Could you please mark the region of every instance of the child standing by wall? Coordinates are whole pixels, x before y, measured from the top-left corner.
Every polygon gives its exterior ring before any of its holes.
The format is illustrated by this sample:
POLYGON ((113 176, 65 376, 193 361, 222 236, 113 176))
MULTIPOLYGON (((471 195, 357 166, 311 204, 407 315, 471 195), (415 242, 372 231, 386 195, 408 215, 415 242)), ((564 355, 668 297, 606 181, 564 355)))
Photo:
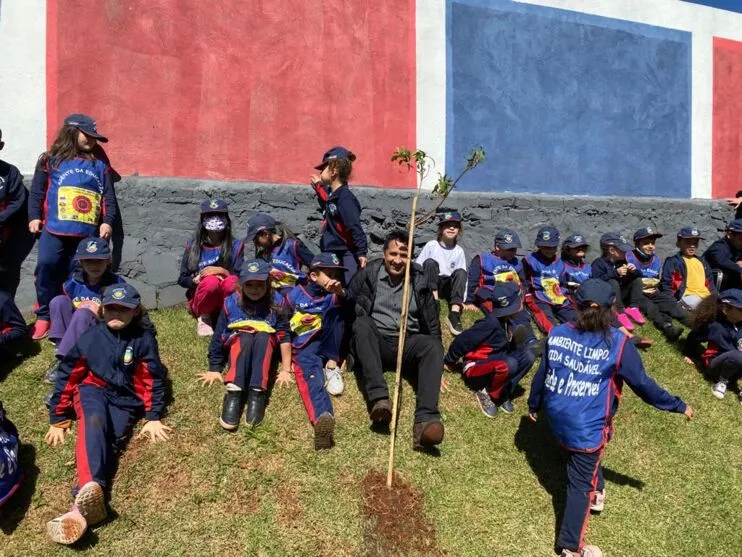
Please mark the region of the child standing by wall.
POLYGON ((546 351, 532 383, 528 404, 530 417, 533 422, 543 406, 553 434, 568 452, 567 473, 567 497, 564 514, 557 541, 562 557, 584 556, 591 557, 602 556, 600 549, 583 542, 590 509, 603 509, 605 494, 601 460, 607 444, 613 436, 613 419, 617 411, 624 382, 646 402, 661 410, 683 413, 691 420, 694 411, 679 398, 672 396, 654 382, 645 372, 638 352, 624 334, 610 326, 616 296, 610 283, 591 278, 578 288, 575 296, 578 312, 576 323, 557 326, 549 334, 546 351))
POLYGON ((50 427, 44 439, 51 446, 62 444, 71 425, 70 415, 73 410, 78 422, 76 449, 77 486, 74 491, 75 503, 69 512, 47 523, 47 533, 54 542, 70 545, 80 539, 88 527, 105 520, 107 513, 104 491, 111 479, 116 454, 123 446, 135 422, 142 416, 146 421, 139 436, 149 435, 152 441, 167 440, 170 429, 160 421, 164 409, 165 371, 161 363, 154 328, 143 316, 139 293, 133 286, 125 284, 107 288, 103 297, 103 322, 83 334, 62 362, 50 404, 50 427))
POLYGON ((694 309, 705 297, 716 291, 713 280, 711 269, 707 262, 697 255, 699 242, 703 239, 698 228, 692 227, 684 227, 678 232, 676 245, 679 249, 679 253, 667 258, 663 264, 660 290, 669 294, 689 309, 694 309))
POLYGON ((315 169, 321 171, 321 175, 311 175, 311 182, 324 216, 321 232, 320 252, 331 252, 336 254, 346 269, 345 276, 345 285, 349 284, 351 278, 359 267, 364 268, 367 262, 367 239, 360 220, 361 206, 354 194, 349 189, 348 180, 352 171, 352 164, 356 159, 356 155, 342 147, 338 146, 332 148, 324 154, 322 161, 315 169))
POLYGON ((93 152, 98 142, 108 142, 107 138, 98 133, 95 120, 83 114, 72 114, 66 118, 56 139, 48 151, 40 156, 32 182, 28 207, 29 229, 32 234, 40 234, 35 279, 37 296, 36 321, 33 328, 32 338, 37 341, 47 336, 50 326, 49 303, 59 292, 62 284, 70 272, 70 263, 81 238, 98 235, 108 240, 112 233, 112 226, 117 217, 117 205, 109 165, 95 157, 93 152))
POLYGON ((226 389, 219 424, 227 431, 236 430, 246 401, 245 421, 248 427, 256 427, 263 421, 265 412, 265 398, 275 347, 280 344, 282 372, 291 372, 291 348, 288 323, 280 307, 282 301, 279 295, 273 291, 270 285, 270 266, 264 259, 253 259, 244 263, 237 289, 226 298, 210 343, 208 356, 209 370, 198 375, 203 384, 210 385, 215 381, 224 382, 226 389), (226 375, 222 378, 222 372, 227 362, 229 366, 226 375))
POLYGON ((293 367, 298 387, 310 421, 314 428, 314 445, 316 451, 333 447, 335 419, 331 401, 328 393, 336 396, 342 394, 344 387, 339 364, 345 324, 343 306, 348 297, 342 283, 344 268, 336 255, 332 253, 321 253, 316 256, 312 262, 309 274, 309 283, 305 286, 297 286, 286 296, 285 305, 290 321, 293 351, 293 367))
POLYGON ((259 213, 249 218, 246 242, 254 242, 255 250, 254 258, 263 258, 271 264, 271 287, 282 296, 286 295, 296 284, 306 284, 306 276, 303 267, 308 269, 314 256, 302 241, 297 238, 293 232, 284 225, 275 221, 269 214, 259 213))
POLYGON ((464 251, 458 244, 458 240, 462 233, 461 216, 457 211, 442 213, 439 218, 437 238, 426 243, 416 262, 424 268, 431 281, 431 287, 436 298, 448 301, 449 305, 449 313, 447 319, 447 323, 452 334, 457 335, 462 332, 461 317, 461 311, 466 293, 467 281, 466 260, 464 251))
POLYGON ((178 284, 187 289, 186 295, 189 300, 189 310, 197 319, 197 335, 202 336, 211 336, 214 332, 212 326, 225 298, 235 289, 242 266, 244 246, 242 241, 233 237, 227 202, 217 199, 202 201, 198 228, 193 238, 187 241, 182 259, 178 284))
POLYGON ((481 301, 480 306, 486 315, 452 342, 443 362, 449 367, 464 358, 463 375, 477 389, 475 395, 482 412, 489 418, 494 418, 499 408, 508 415, 514 411, 512 400, 516 387, 534 363, 535 357, 533 353, 523 347, 524 337, 520 343, 515 339, 513 318, 522 312, 521 292, 519 284, 512 282, 497 283, 492 290, 484 289, 476 294, 481 301))

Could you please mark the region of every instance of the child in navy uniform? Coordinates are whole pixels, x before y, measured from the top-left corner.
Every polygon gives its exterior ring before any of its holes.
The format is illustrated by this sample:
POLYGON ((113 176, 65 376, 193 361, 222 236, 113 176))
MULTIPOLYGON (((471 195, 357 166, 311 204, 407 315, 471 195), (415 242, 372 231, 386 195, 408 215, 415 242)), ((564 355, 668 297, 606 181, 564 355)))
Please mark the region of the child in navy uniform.
POLYGON ((570 294, 574 294, 578 286, 591 277, 591 265, 586 259, 587 252, 590 246, 584 236, 578 233, 569 236, 562 244, 561 258, 564 264, 564 268, 563 283, 570 294))
POLYGON ((20 443, 17 429, 7 416, 3 407, 2 401, 0 401, 0 510, 21 485, 24 476, 19 464, 19 447, 20 443))
POLYGON ((466 259, 463 248, 458 245, 458 240, 462 233, 461 216, 457 211, 442 213, 439 218, 437 238, 426 243, 416 261, 427 273, 431 282, 431 287, 436 298, 447 300, 449 304, 449 313, 447 319, 448 326, 453 336, 462 333, 461 317, 461 311, 466 293, 467 281, 466 259))
MULTIPOLYGON (((702 361, 716 381, 712 388, 712 394, 719 399, 724 398, 729 384, 738 380, 742 375, 742 289, 730 289, 706 297, 693 312, 693 332, 698 340, 707 340, 707 347, 701 356, 702 361)), ((738 395, 738 399, 742 404, 742 390, 738 395)))
POLYGON ((335 253, 346 269, 345 276, 345 285, 349 284, 358 267, 365 268, 367 261, 367 238, 360 221, 361 207, 357 199, 348 186, 348 182, 356 156, 343 147, 338 146, 332 148, 324 154, 322 162, 314 168, 322 172, 319 176, 311 175, 311 184, 315 192, 324 217, 321 230, 320 251, 335 253))
POLYGON ((263 421, 265 412, 265 397, 275 348, 279 343, 283 373, 291 370, 291 348, 288 322, 281 308, 282 301, 280 295, 272 290, 270 283, 270 266, 263 258, 246 261, 239 278, 238 288, 226 298, 209 346, 208 358, 210 371, 198 375, 205 385, 217 381, 224 382, 226 390, 219 424, 228 432, 237 429, 242 411, 246 401, 245 421, 249 428, 256 427, 263 421), (222 378, 221 372, 228 360, 229 366, 226 375, 222 378))
POLYGON ((689 321, 689 313, 681 307, 677 300, 665 292, 660 291, 659 287, 662 267, 660 259, 656 254, 656 240, 664 236, 649 227, 644 227, 636 231, 633 237, 635 248, 626 254, 627 263, 633 265, 641 274, 643 297, 643 304, 639 307, 649 318, 657 329, 661 331, 668 340, 675 341, 681 336, 683 329, 673 325, 673 317, 685 323, 689 321))
POLYGON ((344 388, 339 365, 341 345, 344 334, 344 318, 343 305, 347 300, 347 294, 342 285, 343 274, 345 270, 335 253, 321 253, 316 256, 311 264, 308 284, 297 286, 289 292, 284 301, 285 309, 290 318, 291 338, 293 350, 293 369, 298 387, 310 421, 314 428, 314 450, 330 449, 333 445, 335 420, 330 395, 341 395, 344 388))
POLYGON ((0 290, 0 355, 7 356, 26 338, 28 331, 27 326, 23 317, 10 294, 0 290))
POLYGON ((104 491, 110 480, 116 454, 123 446, 138 418, 146 419, 139 436, 149 435, 152 441, 167 440, 170 429, 160 421, 164 409, 165 389, 165 371, 160 360, 154 328, 143 314, 139 294, 133 286, 125 284, 109 287, 103 295, 103 322, 83 334, 62 362, 50 404, 50 428, 43 439, 52 446, 64 443, 66 434, 71 425, 70 413, 74 413, 78 421, 75 455, 77 478, 74 504, 70 512, 52 520, 47 525, 47 533, 54 542, 70 545, 80 539, 87 528, 105 519, 107 514, 104 491))
POLYGON ((699 229, 694 227, 684 227, 678 232, 676 245, 679 249, 679 253, 667 258, 663 264, 660 286, 660 290, 669 294, 675 299, 681 302, 686 309, 694 309, 706 297, 710 294, 716 292, 711 269, 707 262, 697 255, 699 243, 703 238, 699 229))
POLYGON ((99 235, 108 240, 112 233, 112 227, 117 217, 117 204, 109 165, 94 156, 94 151, 98 142, 108 142, 107 138, 99 134, 94 119, 82 114, 74 114, 67 117, 55 141, 48 151, 40 156, 33 178, 28 205, 29 230, 33 234, 39 234, 37 266, 34 274, 37 297, 36 319, 32 335, 33 341, 47 337, 50 325, 49 303, 60 291, 62 284, 69 274, 71 261, 81 238, 99 235))
POLYGON ((479 306, 486 315, 452 341, 443 363, 450 367, 460 359, 464 360, 463 375, 477 389, 475 394, 480 407, 485 416, 494 419, 499 408, 509 415, 514 411, 512 400, 515 389, 521 380, 532 366, 535 360, 534 354, 524 348, 525 332, 524 327, 515 325, 512 318, 523 312, 520 285, 511 281, 495 284, 493 289, 482 289, 476 293, 481 302, 479 306), (520 340, 514 333, 514 328, 522 331, 520 340))
POLYGON ((210 337, 213 333, 213 324, 223 304, 225 298, 234 291, 242 266, 244 254, 244 245, 242 241, 233 237, 227 202, 217 199, 201 202, 199 224, 194 237, 187 241, 182 259, 178 284, 187 289, 186 296, 189 301, 189 311, 197 320, 197 335, 210 337))
POLYGON ((557 543, 563 557, 577 556, 592 557, 603 556, 599 548, 584 544, 583 539, 590 510, 599 511, 603 508, 605 494, 601 461, 605 449, 613 434, 613 420, 617 411, 624 381, 643 400, 661 410, 683 413, 691 420, 694 411, 681 400, 669 394, 655 383, 645 372, 638 352, 623 333, 610 326, 613 305, 616 299, 614 289, 605 281, 590 279, 578 287, 575 297, 578 313, 576 323, 560 325, 550 331, 544 356, 532 383, 528 402, 530 418, 534 421, 542 406, 554 435, 569 454, 567 466, 567 500, 557 543))
POLYGON ((576 317, 574 309, 562 288, 562 282, 565 268, 563 262, 556 256, 560 238, 559 232, 555 227, 545 226, 538 230, 535 243, 537 250, 526 256, 523 260, 523 266, 530 296, 527 300, 529 307, 538 327, 547 334, 555 324, 567 322, 573 322, 576 317))
POLYGON ((308 269, 314 256, 304 243, 300 240, 284 225, 276 222, 269 214, 259 213, 249 218, 246 241, 255 243, 255 258, 263 258, 271 264, 271 287, 282 296, 286 295, 295 285, 306 283, 306 274, 303 267, 308 269))
POLYGON ((712 270, 721 273, 722 277, 721 286, 722 290, 733 288, 742 288, 742 219, 736 218, 727 225, 725 237, 713 242, 703 255, 703 259, 707 261, 712 270))

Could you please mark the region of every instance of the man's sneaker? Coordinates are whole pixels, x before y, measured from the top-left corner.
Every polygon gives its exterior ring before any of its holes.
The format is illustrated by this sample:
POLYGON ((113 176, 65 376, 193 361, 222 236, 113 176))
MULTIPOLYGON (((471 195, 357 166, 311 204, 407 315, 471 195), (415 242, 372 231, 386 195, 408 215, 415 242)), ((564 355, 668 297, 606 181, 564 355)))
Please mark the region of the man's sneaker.
POLYGON ((92 526, 105 520, 107 513, 104 493, 102 487, 94 481, 90 481, 83 485, 78 492, 75 498, 75 505, 80 513, 85 518, 87 525, 92 526))
POLYGON ((712 390, 712 395, 718 399, 723 399, 725 395, 727 388, 727 382, 719 381, 713 385, 712 390))
POLYGON ((197 335, 201 337, 209 337, 213 335, 213 329, 209 321, 210 321, 209 316, 200 316, 197 320, 197 335))
POLYGON ((590 508, 591 512, 602 512, 604 508, 605 494, 605 488, 601 491, 595 491, 592 496, 590 508))
POLYGON ((314 446, 315 450, 324 450, 332 448, 335 423, 334 417, 326 412, 321 414, 314 425, 314 446))
POLYGON ((616 317, 621 326, 623 327, 628 331, 633 331, 635 327, 634 324, 626 313, 617 313, 616 317))
POLYGON ((242 390, 231 383, 227 385, 227 391, 224 396, 222 412, 219 422, 224 429, 230 431, 235 430, 238 426, 242 410, 244 400, 242 390))
POLYGON ((49 384, 55 385, 57 380, 61 360, 55 357, 53 362, 47 369, 44 376, 44 381, 49 384))
POLYGON ((564 549, 563 549, 559 557, 603 557, 603 552, 597 546, 591 545, 585 545, 582 550, 578 552, 574 552, 564 549))
POLYGON ((325 387, 330 395, 337 396, 341 395, 344 390, 344 384, 340 367, 336 366, 331 368, 327 367, 324 368, 325 382, 325 387))
POLYGON ((374 423, 381 424, 389 424, 392 418, 392 414, 390 401, 387 397, 377 400, 373 404, 370 413, 370 418, 374 423))
POLYGON ((491 418, 495 418, 497 414, 498 410, 497 406, 491 398, 489 394, 486 389, 482 389, 475 392, 475 396, 481 410, 486 417, 491 418))
POLYGON ((639 309, 635 307, 626 307, 624 313, 627 314, 637 325, 642 325, 646 323, 646 320, 639 309))
POLYGON ((78 541, 83 535, 87 529, 87 524, 85 519, 78 510, 74 509, 73 510, 49 521, 46 526, 47 534, 52 541, 60 544, 69 545, 78 541))
POLYGON ((671 324, 663 328, 662 332, 668 341, 673 342, 677 341, 683 333, 683 329, 671 324))
POLYGON ((265 393, 261 389, 249 389, 245 414, 245 421, 248 427, 257 427, 263 421, 265 413, 265 393))
POLYGON ((449 312, 447 319, 447 324, 451 333, 455 336, 460 335, 463 331, 461 321, 461 312, 449 312))
POLYGON ((507 399, 505 399, 499 406, 500 410, 501 410, 507 414, 511 414, 515 411, 514 406, 511 400, 507 399))
POLYGON ((32 330, 31 336, 32 340, 36 341, 41 340, 47 336, 49 332, 50 326, 50 321, 47 319, 37 319, 34 324, 32 330))
POLYGON ((439 420, 432 420, 430 421, 415 423, 413 427, 413 450, 418 451, 428 450, 442 442, 444 437, 444 428, 443 423, 439 420))

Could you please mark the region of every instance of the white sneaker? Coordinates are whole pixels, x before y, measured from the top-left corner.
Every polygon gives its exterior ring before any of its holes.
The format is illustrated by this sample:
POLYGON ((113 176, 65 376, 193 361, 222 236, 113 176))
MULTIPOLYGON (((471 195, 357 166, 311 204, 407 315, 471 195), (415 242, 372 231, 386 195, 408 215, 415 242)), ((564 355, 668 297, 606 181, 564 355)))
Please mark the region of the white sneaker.
POLYGON ((597 491, 593 492, 593 497, 592 495, 590 510, 593 512, 601 512, 604 510, 605 492, 605 488, 601 491, 597 491))
POLYGON ((344 384, 340 367, 329 368, 325 366, 324 370, 325 378, 325 386, 329 394, 334 396, 338 396, 342 394, 344 390, 344 384))
POLYGON ((213 329, 210 323, 208 317, 200 316, 197 321, 197 335, 201 337, 209 337, 213 335, 213 329))
POLYGON ((713 385, 712 390, 712 395, 718 399, 723 399, 725 395, 727 388, 727 382, 719 381, 713 385))

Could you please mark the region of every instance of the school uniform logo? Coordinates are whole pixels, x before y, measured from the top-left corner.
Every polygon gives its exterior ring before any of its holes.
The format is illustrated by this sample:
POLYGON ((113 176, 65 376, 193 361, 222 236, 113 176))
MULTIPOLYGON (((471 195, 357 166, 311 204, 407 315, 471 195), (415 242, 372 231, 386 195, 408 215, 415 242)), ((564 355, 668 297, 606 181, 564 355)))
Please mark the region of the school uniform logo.
POLYGON ((247 270, 250 272, 257 272, 259 269, 259 265, 256 263, 252 263, 248 265, 247 270))
POLYGON ((124 365, 130 365, 133 361, 133 348, 130 344, 126 349, 123 357, 123 361, 124 365))
POLYGON ((91 254, 97 252, 98 249, 95 241, 89 241, 86 246, 86 252, 91 254))
POLYGON ((335 216, 338 214, 338 210, 336 205, 334 203, 330 203, 327 205, 327 209, 330 214, 330 215, 335 216))
POLYGON ((549 231, 544 231, 541 236, 542 240, 546 240, 547 241, 551 239, 551 235, 549 231))
MULTIPOLYGON (((507 243, 511 243, 513 240, 513 236, 510 234, 505 234, 503 237, 504 242, 507 243)), ((545 240, 549 240, 549 234, 547 231, 543 236, 545 240)))
POLYGON ((645 231, 646 231, 646 234, 652 234, 653 232, 652 228, 651 227, 647 227, 645 231))
POLYGON ((509 304, 509 299, 505 296, 501 296, 503 297, 498 297, 496 301, 499 306, 499 307, 504 308, 508 306, 509 304))
POLYGON ((333 253, 331 257, 332 263, 336 265, 339 265, 339 260, 336 254, 333 253))
POLYGON ((742 351, 742 338, 739 338, 737 341, 737 349, 741 351, 742 351))
POLYGON ((210 200, 209 207, 213 209, 219 208, 218 207, 219 205, 217 201, 213 200, 211 202, 210 200))
POLYGON ((450 213, 445 213, 444 216, 444 220, 448 220, 452 219, 452 214, 450 213))
POLYGON ((581 236, 576 236, 574 239, 574 241, 575 243, 580 242, 584 242, 584 238, 581 236))
POLYGON ((691 235, 694 236, 699 236, 699 230, 695 228, 694 228, 692 229, 691 230, 691 235))
POLYGON ((112 297, 117 300, 122 300, 125 296, 125 290, 120 288, 116 288, 112 293, 112 297))

